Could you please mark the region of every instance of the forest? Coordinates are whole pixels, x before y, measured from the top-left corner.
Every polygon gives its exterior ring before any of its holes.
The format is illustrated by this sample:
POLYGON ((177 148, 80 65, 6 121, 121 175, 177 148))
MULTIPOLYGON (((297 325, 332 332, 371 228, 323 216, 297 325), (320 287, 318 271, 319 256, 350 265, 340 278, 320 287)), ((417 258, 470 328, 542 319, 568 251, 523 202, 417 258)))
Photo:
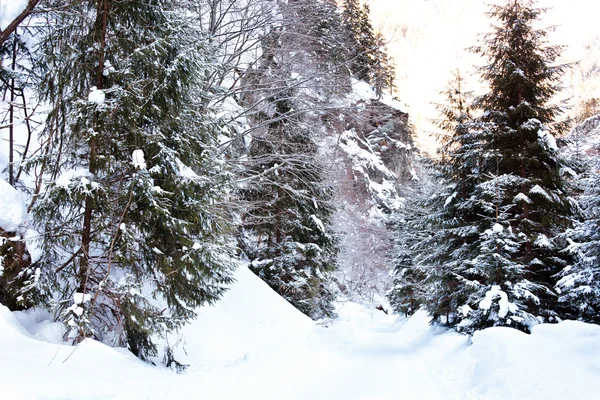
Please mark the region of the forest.
MULTIPOLYGON (((426 356, 410 358, 414 369, 440 382, 428 389, 425 379, 403 384, 410 398, 524 398, 528 382, 550 381, 553 374, 566 374, 579 382, 575 398, 593 398, 591 382, 598 379, 600 348, 600 183, 598 151, 598 98, 589 98, 569 110, 562 91, 570 65, 561 62, 563 47, 550 42, 543 18, 547 10, 530 0, 507 0, 488 5, 489 28, 466 50, 483 61, 471 71, 451 70, 438 110, 435 154, 427 154, 414 144, 419 132, 402 105, 402 93, 395 85, 397 64, 388 51, 389 39, 372 21, 369 4, 354 0, 83 0, 22 0, 0 3, 0 339, 17 351, 4 354, 9 361, 0 374, 23 383, 19 368, 8 370, 31 346, 46 358, 24 358, 22 365, 44 375, 42 364, 73 364, 78 371, 93 363, 124 374, 153 365, 147 373, 166 388, 176 384, 159 371, 179 372, 181 396, 190 397, 195 374, 213 373, 216 382, 243 375, 247 364, 266 374, 283 362, 286 377, 299 373, 275 356, 278 348, 305 369, 329 353, 324 364, 343 371, 344 357, 368 366, 385 354, 380 373, 391 381, 403 358, 420 351, 426 356), (537 375, 504 388, 532 358, 541 365, 537 375), (472 372, 467 378, 446 370, 448 359, 472 372), (505 374, 492 357, 509 348, 505 374), (547 362, 545 356, 578 366, 569 372, 547 362), (112 347, 132 358, 118 361, 112 347), (543 353, 550 340, 556 354, 543 353), (556 350, 569 337, 564 353, 556 350)), ((374 390, 361 373, 355 389, 328 395, 320 375, 314 388, 298 390, 298 398, 390 398, 387 386, 374 390)), ((49 397, 12 385, 5 390, 13 398, 80 398, 83 388, 46 382, 49 397)), ((119 398, 127 388, 108 376, 93 398, 119 398)), ((556 382, 536 394, 541 398, 566 398, 569 388, 556 382)), ((144 381, 134 380, 138 398, 158 398, 169 393, 144 388, 144 381)), ((257 385, 250 398, 275 398, 280 389, 257 385)))

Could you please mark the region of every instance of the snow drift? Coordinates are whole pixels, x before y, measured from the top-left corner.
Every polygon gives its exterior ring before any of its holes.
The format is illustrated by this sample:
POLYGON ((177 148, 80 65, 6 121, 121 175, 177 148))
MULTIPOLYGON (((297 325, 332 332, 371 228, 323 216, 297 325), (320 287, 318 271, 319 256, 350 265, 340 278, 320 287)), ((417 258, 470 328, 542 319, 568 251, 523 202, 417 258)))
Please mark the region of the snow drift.
POLYGON ((74 347, 62 343, 63 326, 50 321, 50 316, 40 311, 12 312, 0 306, 0 388, 3 399, 162 399, 168 398, 269 399, 352 399, 361 400, 401 398, 416 399, 594 399, 600 374, 600 326, 568 321, 555 325, 539 325, 529 335, 507 328, 492 328, 476 333, 470 342, 467 337, 429 325, 429 318, 422 311, 407 320, 353 302, 339 303, 339 321, 314 323, 283 300, 244 266, 236 274, 237 281, 218 305, 200 308, 198 318, 169 340, 178 340, 179 361, 190 365, 185 373, 178 374, 163 367, 146 365, 124 349, 114 349, 89 339, 74 347))

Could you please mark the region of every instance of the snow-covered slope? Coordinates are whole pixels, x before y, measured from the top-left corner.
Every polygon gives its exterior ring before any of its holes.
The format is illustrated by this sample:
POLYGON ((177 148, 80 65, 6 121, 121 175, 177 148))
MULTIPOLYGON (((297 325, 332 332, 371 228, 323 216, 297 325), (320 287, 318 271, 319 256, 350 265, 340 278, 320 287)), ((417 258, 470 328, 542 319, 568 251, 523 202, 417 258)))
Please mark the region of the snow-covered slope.
POLYGON ((340 319, 328 325, 315 324, 294 309, 244 267, 236 275, 237 281, 219 304, 201 309, 197 320, 184 328, 182 338, 187 354, 181 361, 189 364, 187 372, 179 374, 167 369, 144 364, 126 351, 108 347, 89 339, 74 348, 60 343, 62 326, 47 321, 48 316, 38 312, 10 312, 4 307, 0 308, 0 389, 3 400, 40 399, 128 399, 204 398, 215 399, 347 399, 366 400, 401 398, 409 399, 594 399, 600 374, 600 327, 571 321, 555 325, 539 325, 530 336, 507 328, 491 328, 476 334, 470 344, 466 337, 430 326, 426 315, 420 312, 407 321, 355 303, 339 304, 340 319))

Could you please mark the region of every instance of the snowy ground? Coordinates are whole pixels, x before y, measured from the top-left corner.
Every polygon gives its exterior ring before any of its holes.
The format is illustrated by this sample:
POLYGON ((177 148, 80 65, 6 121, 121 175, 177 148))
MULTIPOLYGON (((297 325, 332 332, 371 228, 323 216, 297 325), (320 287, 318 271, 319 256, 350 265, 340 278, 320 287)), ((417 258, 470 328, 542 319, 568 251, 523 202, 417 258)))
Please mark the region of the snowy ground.
POLYGON ((43 312, 11 312, 0 306, 0 391, 2 399, 194 399, 361 399, 598 399, 597 384, 600 380, 600 326, 568 321, 560 324, 538 326, 530 336, 505 328, 492 328, 476 334, 471 344, 464 336, 430 327, 426 317, 422 312, 406 321, 354 303, 340 304, 340 319, 328 326, 313 323, 280 298, 245 268, 237 272, 238 281, 216 306, 203 308, 197 320, 185 328, 182 338, 187 354, 181 361, 191 364, 185 373, 177 374, 167 369, 144 364, 124 350, 112 349, 89 339, 75 348, 60 343, 61 326, 48 321, 43 312))

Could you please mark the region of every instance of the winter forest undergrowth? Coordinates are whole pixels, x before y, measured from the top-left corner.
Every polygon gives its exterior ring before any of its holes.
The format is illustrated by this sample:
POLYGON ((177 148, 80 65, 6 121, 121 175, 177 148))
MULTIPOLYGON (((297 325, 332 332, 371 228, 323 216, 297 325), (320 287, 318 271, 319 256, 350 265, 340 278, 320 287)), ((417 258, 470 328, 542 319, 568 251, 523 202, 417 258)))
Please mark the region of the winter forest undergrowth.
POLYGON ((598 176, 600 130, 598 99, 588 98, 569 111, 560 91, 569 66, 559 63, 563 48, 550 42, 543 21, 545 10, 529 0, 508 0, 489 5, 490 30, 465 50, 480 58, 483 66, 470 71, 449 71, 443 102, 436 104, 439 148, 435 156, 424 156, 414 144, 415 131, 394 83, 397 63, 388 55, 386 37, 371 23, 369 6, 357 0, 174 0, 123 1, 0 0, 0 394, 8 399, 240 398, 388 399, 394 397, 437 399, 595 399, 600 370, 600 242, 598 176), (476 88, 468 87, 473 75, 479 78, 476 88))

